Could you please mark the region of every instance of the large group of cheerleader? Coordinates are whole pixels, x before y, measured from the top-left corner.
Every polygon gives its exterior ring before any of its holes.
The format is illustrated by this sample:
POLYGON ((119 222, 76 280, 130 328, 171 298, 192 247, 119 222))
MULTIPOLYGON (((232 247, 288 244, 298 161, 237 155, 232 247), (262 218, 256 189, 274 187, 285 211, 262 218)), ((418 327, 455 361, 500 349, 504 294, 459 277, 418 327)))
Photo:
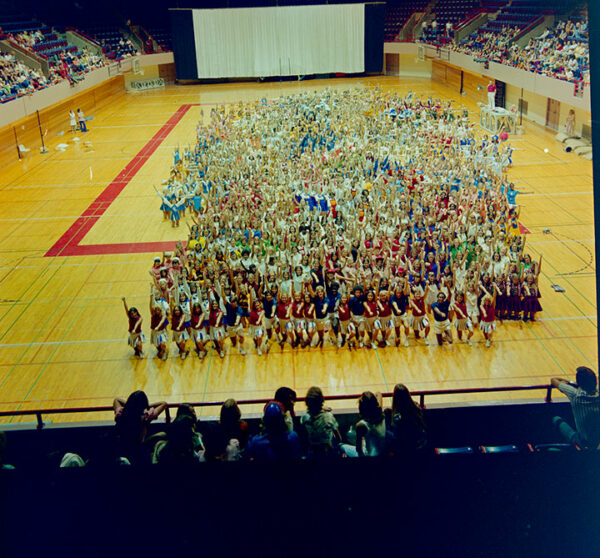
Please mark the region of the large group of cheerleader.
MULTIPOLYGON (((507 179, 512 149, 498 137, 478 134, 467 113, 439 100, 399 96, 372 88, 341 91, 327 90, 213 109, 198 125, 196 146, 174 152, 174 164, 159 193, 164 218, 177 227, 183 219, 189 231, 187 241, 178 242, 173 252, 157 256, 150 271, 150 340, 160 358, 167 359, 171 340, 184 360, 192 350, 203 359, 211 347, 223 358, 230 344, 243 355, 252 343, 257 354, 265 354, 275 345, 299 350, 328 344, 353 349, 429 344, 431 328, 439 346, 459 340, 470 345, 477 329, 488 348, 499 323, 504 320, 533 320, 540 310, 538 280, 542 261, 534 262, 526 252, 526 238, 520 231, 516 188, 507 179)), ((124 302, 129 322, 129 342, 138 357, 143 355, 142 317, 124 302)))

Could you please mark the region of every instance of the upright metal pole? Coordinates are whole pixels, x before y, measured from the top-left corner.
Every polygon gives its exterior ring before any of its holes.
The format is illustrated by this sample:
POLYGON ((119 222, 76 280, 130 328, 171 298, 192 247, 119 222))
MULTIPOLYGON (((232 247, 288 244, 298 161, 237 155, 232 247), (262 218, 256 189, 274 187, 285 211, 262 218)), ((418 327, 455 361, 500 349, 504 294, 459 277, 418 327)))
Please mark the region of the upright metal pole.
POLYGON ((524 91, 522 87, 521 89, 520 108, 520 119, 519 126, 522 126, 523 110, 523 93, 524 91))
POLYGON ((42 146, 41 153, 47 153, 47 151, 45 147, 43 131, 42 130, 40 117, 39 112, 39 110, 36 110, 36 112, 38 123, 42 146))
MULTIPOLYGON (((600 241, 598 235, 600 231, 600 114, 600 58, 600 29, 596 26, 600 25, 600 2, 590 2, 588 7, 590 60, 590 71, 592 135, 593 163, 593 182, 594 224, 596 275, 596 298, 600 297, 600 278, 597 265, 600 258, 600 241)), ((597 333, 597 340, 596 355, 600 344, 600 329, 597 333)))
POLYGON ((17 134, 16 129, 13 125, 13 130, 15 139, 15 143, 18 155, 19 160, 20 159, 22 158, 21 153, 19 147, 17 134))

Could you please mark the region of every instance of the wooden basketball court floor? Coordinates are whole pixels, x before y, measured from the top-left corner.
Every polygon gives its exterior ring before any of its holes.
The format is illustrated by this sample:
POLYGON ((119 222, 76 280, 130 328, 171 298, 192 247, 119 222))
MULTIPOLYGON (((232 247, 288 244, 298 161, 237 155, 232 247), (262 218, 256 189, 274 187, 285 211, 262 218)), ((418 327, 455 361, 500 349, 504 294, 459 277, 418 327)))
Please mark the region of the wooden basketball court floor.
MULTIPOLYGON (((351 394, 369 390, 391 391, 398 381, 414 390, 536 384, 556 375, 573 378, 576 365, 597 366, 592 163, 563 151, 551 132, 528 122, 525 135, 512 137, 514 166, 509 174, 519 190, 534 192, 517 198, 522 205, 521 221, 530 231, 526 248, 535 259, 545 255, 540 283, 544 311, 536 324, 500 324, 493 347, 486 349, 478 332, 473 347, 460 344, 441 347, 411 343, 410 347, 356 351, 333 348, 297 350, 273 348, 269 355, 260 357, 251 349, 246 357, 230 350, 224 360, 213 354, 200 363, 195 357, 180 362, 174 349, 166 362, 158 361, 148 344, 145 360, 136 360, 126 342, 126 322, 120 297, 140 308, 148 329, 149 268, 153 257, 169 242, 183 238, 185 226, 175 230, 162 221, 152 184, 158 184, 169 174, 174 146, 192 145, 201 109, 207 114, 215 103, 229 103, 314 89, 380 86, 404 94, 411 92, 454 99, 457 106, 467 105, 476 119, 476 104, 427 79, 375 78, 253 84, 169 86, 161 90, 121 96, 93 116, 88 134, 47 138, 49 154, 30 153, 26 159, 0 171, 0 410, 111 405, 112 397, 143 388, 152 400, 175 402, 271 397, 278 386, 288 385, 302 395, 310 385, 320 385, 326 394, 351 394), (563 285, 566 293, 555 293, 550 284, 563 285), (64 152, 56 150, 58 143, 69 143, 64 152)), ((468 400, 543 397, 542 392, 480 396, 474 395, 430 398, 429 403, 468 400)), ((91 419, 92 415, 55 415, 55 422, 91 419)), ((333 407, 354 407, 347 400, 333 407)))

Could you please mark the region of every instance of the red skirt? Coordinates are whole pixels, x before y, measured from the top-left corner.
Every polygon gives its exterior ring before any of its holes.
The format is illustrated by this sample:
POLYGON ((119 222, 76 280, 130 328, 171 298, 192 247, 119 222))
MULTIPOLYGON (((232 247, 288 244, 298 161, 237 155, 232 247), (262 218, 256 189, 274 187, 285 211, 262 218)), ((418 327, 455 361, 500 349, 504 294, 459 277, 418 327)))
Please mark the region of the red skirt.
POLYGON ((507 296, 506 305, 506 311, 510 313, 520 313, 522 309, 521 298, 519 295, 513 295, 508 297, 507 296))
POLYGON ((543 310, 540 304, 537 296, 534 295, 524 296, 522 303, 522 309, 525 314, 530 313, 535 313, 543 310))

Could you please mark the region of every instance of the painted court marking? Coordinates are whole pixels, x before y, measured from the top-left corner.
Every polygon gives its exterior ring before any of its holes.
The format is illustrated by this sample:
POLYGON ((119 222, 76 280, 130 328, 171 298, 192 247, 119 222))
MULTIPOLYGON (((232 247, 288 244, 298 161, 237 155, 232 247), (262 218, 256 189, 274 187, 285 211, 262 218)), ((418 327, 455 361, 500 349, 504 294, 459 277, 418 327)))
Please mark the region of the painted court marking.
POLYGON ((192 106, 197 104, 184 104, 179 107, 171 117, 131 160, 127 165, 48 251, 44 257, 74 256, 158 252, 172 250, 176 243, 175 241, 111 244, 103 244, 81 245, 82 240, 96 223, 105 213, 117 197, 135 176, 168 135, 181 120, 192 106))

